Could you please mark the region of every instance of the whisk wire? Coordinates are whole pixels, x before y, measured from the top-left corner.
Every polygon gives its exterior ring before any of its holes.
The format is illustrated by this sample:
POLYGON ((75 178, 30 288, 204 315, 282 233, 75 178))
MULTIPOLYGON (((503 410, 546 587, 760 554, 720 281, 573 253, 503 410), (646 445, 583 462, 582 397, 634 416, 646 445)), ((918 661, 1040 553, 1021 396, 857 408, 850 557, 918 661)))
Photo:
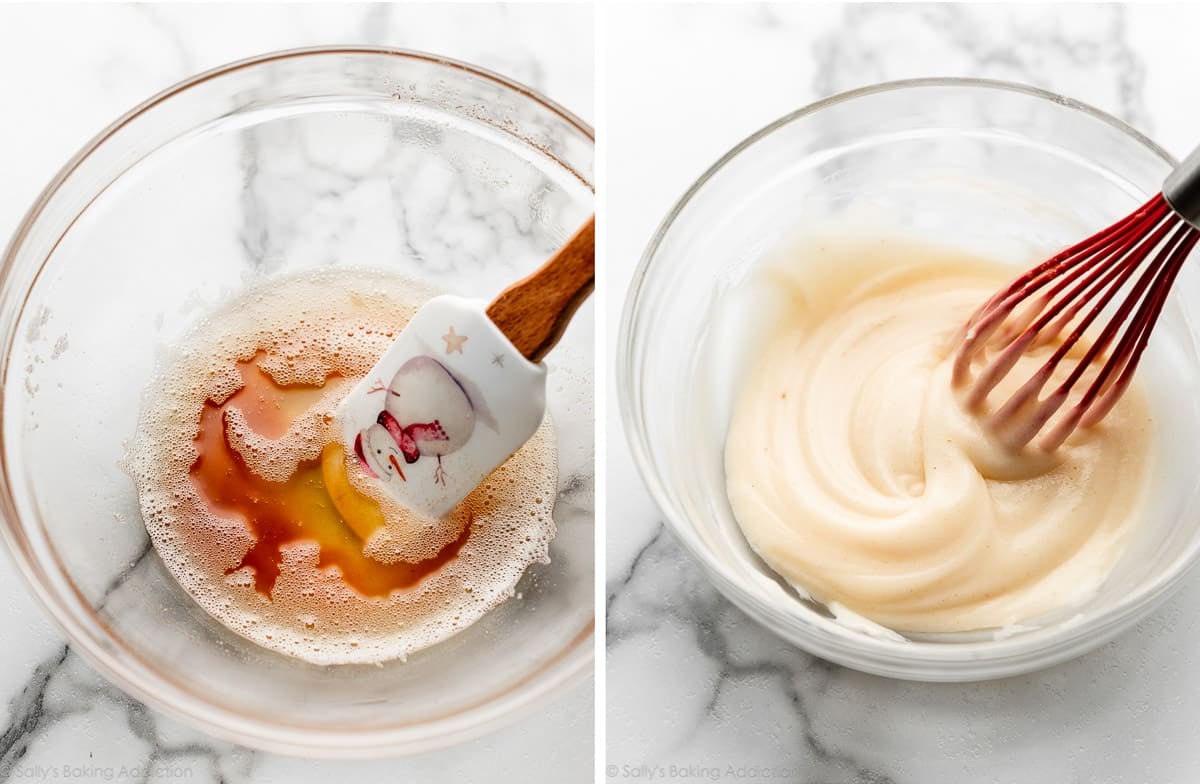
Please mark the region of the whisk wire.
POLYGON ((987 425, 1012 449, 1021 449, 1054 420, 1038 447, 1047 450, 1057 449, 1076 428, 1093 426, 1109 412, 1128 386, 1181 266, 1200 240, 1200 229, 1186 223, 1161 192, 1128 216, 1017 277, 978 309, 963 327, 952 373, 953 384, 964 389, 963 404, 972 411, 981 408, 990 394, 1031 348, 1054 344, 1066 332, 1047 361, 987 418, 987 425), (1066 358, 1073 353, 1103 314, 1113 314, 1070 372, 1046 397, 1040 397, 1066 358), (1077 400, 1055 420, 1081 380, 1090 373, 1095 374, 1077 400), (989 360, 971 376, 980 355, 989 360))
MULTIPOLYGON (((1039 413, 1037 427, 1027 426, 1020 431, 1020 438, 1014 439, 1014 446, 1022 446, 1032 439, 1066 401, 1074 387, 1112 343, 1147 290, 1152 290, 1166 259, 1160 252, 1137 278, 1132 287, 1098 337, 1088 348, 1083 357, 1050 398, 1054 403, 1053 407, 1043 404, 1048 410, 1039 413)), ((1076 428, 1099 393, 1104 389, 1115 367, 1128 359, 1129 340, 1134 325, 1128 325, 1119 343, 1079 401, 1040 444, 1043 449, 1053 450, 1062 443, 1057 438, 1065 439, 1076 428)), ((1124 272, 1094 307, 1086 320, 1076 327, 1069 340, 1071 346, 1075 345, 1117 292, 1123 288, 1141 263, 1160 242, 1172 226, 1162 225, 1136 246, 1127 263, 1123 264, 1124 272)), ((1052 359, 1055 369, 1069 348, 1065 341, 1052 359)))
POLYGON ((1117 357, 1128 356, 1123 362, 1120 375, 1112 387, 1104 391, 1103 395, 1094 407, 1084 406, 1086 412, 1080 423, 1085 427, 1093 425, 1105 416, 1127 386, 1148 343, 1151 332, 1161 313, 1172 285, 1187 258, 1200 240, 1200 231, 1188 226, 1179 226, 1176 231, 1167 262, 1162 267, 1159 278, 1152 287, 1151 295, 1142 305, 1131 328, 1123 339, 1122 344, 1129 342, 1133 348, 1120 345, 1115 353, 1117 357))
MULTIPOLYGON (((999 337, 996 347, 1000 350, 995 360, 983 370, 972 386, 966 404, 973 409, 978 406, 1031 346, 1051 343, 1099 291, 1105 292, 1081 322, 1083 329, 1078 329, 1061 345, 1049 363, 1052 370, 1075 344, 1089 325, 1108 303, 1127 277, 1123 272, 1130 272, 1137 264, 1137 257, 1129 257, 1116 264, 1108 265, 1103 264, 1137 243, 1138 236, 1133 226, 1114 236, 1115 245, 1106 249, 1090 249, 1062 276, 1062 280, 1034 303, 1030 304, 1024 317, 1016 317, 999 337), (1062 290, 1073 283, 1077 284, 1064 295, 1062 290)), ((1027 397, 1030 390, 1040 392, 1041 386, 1022 389, 1018 396, 1027 397)))
MULTIPOLYGON (((1136 237, 1138 226, 1147 219, 1157 219, 1171 211, 1161 194, 1138 210, 1097 234, 1070 247, 1018 277, 979 308, 967 322, 953 372, 954 383, 961 386, 967 379, 971 359, 1022 302, 1060 275, 1063 267, 1073 268, 1080 264, 1098 263, 1116 253, 1113 243, 1136 237)), ((1014 331, 1021 324, 1013 324, 1014 331)))

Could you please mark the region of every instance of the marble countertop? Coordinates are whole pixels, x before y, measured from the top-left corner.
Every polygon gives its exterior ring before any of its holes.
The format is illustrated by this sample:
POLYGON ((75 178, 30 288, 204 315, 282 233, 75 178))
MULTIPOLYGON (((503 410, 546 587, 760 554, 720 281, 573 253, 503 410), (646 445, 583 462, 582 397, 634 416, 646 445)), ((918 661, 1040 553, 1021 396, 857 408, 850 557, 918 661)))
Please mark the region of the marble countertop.
MULTIPOLYGON (((114 5, 0 4, 0 105, 4 106, 0 168, 5 174, 0 196, 0 238, 9 236, 36 195, 68 157, 120 113, 154 93, 198 71, 262 52, 300 46, 360 43, 416 48, 474 62, 533 86, 589 121, 593 120, 592 9, 586 6, 439 5, 435 6, 230 4, 114 5)), ((0 737, 0 780, 99 782, 103 781, 276 782, 492 781, 499 771, 525 770, 522 781, 580 782, 592 779, 594 703, 591 682, 579 684, 510 727, 454 749, 400 759, 357 762, 313 761, 255 752, 201 734, 142 705, 103 680, 66 645, 62 635, 30 595, 5 554, 0 589, 6 599, 0 611, 5 643, 0 654, 0 696, 8 710, 0 737)))
MULTIPOLYGON (((1027 676, 969 685, 907 683, 863 675, 810 658, 760 627, 719 595, 664 527, 629 458, 610 377, 607 398, 607 496, 608 500, 607 767, 610 781, 763 781, 881 784, 988 782, 1192 782, 1200 775, 1200 749, 1193 732, 1200 715, 1200 576, 1194 576, 1174 599, 1133 631, 1080 660, 1027 676)), ((648 239, 666 211, 699 174, 735 143, 772 120, 819 97, 874 82, 921 76, 979 76, 1031 83, 1087 101, 1132 123, 1180 157, 1200 139, 1200 107, 1183 96, 1196 93, 1185 60, 1200 19, 1200 7, 1179 5, 798 5, 619 7, 607 9, 606 123, 608 326, 615 332, 627 283, 648 239)), ((609 339, 609 368, 616 359, 609 339)))

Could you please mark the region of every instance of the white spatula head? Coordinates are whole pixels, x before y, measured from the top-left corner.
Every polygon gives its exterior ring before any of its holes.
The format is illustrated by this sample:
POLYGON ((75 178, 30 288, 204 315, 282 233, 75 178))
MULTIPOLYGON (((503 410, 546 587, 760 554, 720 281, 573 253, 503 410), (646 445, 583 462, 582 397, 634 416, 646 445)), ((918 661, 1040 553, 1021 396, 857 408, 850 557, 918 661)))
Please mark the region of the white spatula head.
POLYGON ((351 392, 337 408, 335 426, 354 470, 362 471, 402 505, 424 514, 442 517, 532 436, 544 418, 546 366, 528 361, 486 315, 487 302, 443 295, 429 301, 421 308, 369 374, 351 392))

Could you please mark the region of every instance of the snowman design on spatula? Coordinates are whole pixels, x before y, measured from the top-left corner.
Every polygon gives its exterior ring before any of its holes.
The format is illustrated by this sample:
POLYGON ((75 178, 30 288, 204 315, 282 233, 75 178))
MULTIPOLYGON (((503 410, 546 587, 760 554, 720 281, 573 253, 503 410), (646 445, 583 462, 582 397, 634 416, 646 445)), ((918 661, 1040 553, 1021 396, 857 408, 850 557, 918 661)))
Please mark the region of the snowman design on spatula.
POLYGON ((433 478, 436 483, 445 487, 446 475, 441 458, 460 449, 468 442, 475 428, 476 410, 464 386, 445 365, 429 355, 419 355, 408 360, 400 367, 386 389, 381 382, 370 391, 385 393, 386 399, 375 423, 360 431, 355 440, 354 449, 360 464, 369 476, 386 481, 407 481, 402 463, 410 465, 427 456, 438 459, 433 478))

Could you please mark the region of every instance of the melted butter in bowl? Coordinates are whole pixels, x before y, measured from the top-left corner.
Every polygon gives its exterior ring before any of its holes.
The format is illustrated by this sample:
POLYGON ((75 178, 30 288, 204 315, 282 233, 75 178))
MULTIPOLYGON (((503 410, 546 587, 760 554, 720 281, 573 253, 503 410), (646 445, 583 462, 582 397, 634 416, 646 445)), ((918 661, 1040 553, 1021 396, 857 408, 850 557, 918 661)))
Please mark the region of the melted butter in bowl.
MULTIPOLYGON (((753 274, 784 303, 751 341, 738 382, 725 445, 726 489, 736 520, 754 551, 784 580, 848 618, 858 616, 905 633, 965 632, 1008 627, 1084 603, 1104 583, 1144 518, 1155 474, 1156 434, 1148 396, 1137 379, 1113 411, 1098 426, 1077 432, 1052 456, 1032 449, 1013 455, 994 442, 960 406, 948 381, 957 330, 970 314, 1012 275, 1012 266, 903 239, 827 239, 794 245, 768 258, 753 274)), ((1051 346, 1022 360, 990 398, 1000 402, 1044 361, 1051 346)))

